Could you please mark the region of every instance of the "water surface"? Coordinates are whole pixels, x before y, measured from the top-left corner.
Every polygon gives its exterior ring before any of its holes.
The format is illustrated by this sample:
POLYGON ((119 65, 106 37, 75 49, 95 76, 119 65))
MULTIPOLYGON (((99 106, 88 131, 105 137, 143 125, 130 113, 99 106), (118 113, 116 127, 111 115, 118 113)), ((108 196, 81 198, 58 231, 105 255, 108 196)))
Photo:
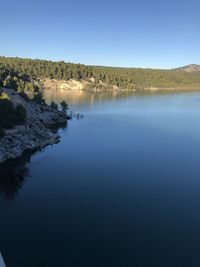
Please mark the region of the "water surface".
POLYGON ((200 93, 183 93, 179 94, 145 95, 88 95, 80 100, 65 97, 71 104, 71 109, 81 111, 84 115, 84 119, 70 121, 67 127, 59 130, 61 142, 34 154, 27 154, 20 159, 2 166, 0 170, 0 248, 8 267, 48 267, 61 266, 80 267, 107 266, 111 267, 126 266, 157 266, 162 267, 177 266, 186 267, 200 266, 200 255, 199 251, 200 235, 200 93))

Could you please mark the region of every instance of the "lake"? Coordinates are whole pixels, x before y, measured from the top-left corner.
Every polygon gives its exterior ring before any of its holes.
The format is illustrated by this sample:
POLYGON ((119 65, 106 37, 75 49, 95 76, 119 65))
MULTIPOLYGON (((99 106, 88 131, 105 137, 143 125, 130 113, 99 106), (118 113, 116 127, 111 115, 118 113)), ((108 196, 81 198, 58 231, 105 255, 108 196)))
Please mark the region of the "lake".
MULTIPOLYGON (((138 267, 167 267, 171 266, 192 267, 200 266, 200 254, 199 250, 200 238, 200 93, 185 93, 138 95, 124 94, 92 94, 80 92, 74 93, 70 92, 65 98, 74 112, 78 110, 85 116, 81 119, 73 118, 66 127, 58 130, 61 136, 61 142, 34 154, 28 153, 21 158, 0 167, 0 249, 8 267, 113 267, 123 266, 138 267)), ((48 100, 57 100, 64 97, 51 94, 48 100)))

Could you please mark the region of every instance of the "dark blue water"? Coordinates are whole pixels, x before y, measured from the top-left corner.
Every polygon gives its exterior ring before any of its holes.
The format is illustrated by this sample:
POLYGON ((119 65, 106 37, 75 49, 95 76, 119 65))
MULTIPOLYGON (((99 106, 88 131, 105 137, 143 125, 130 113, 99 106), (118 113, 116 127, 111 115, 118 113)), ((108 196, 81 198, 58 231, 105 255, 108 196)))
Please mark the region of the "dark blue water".
POLYGON ((127 266, 140 267, 152 266, 167 267, 171 266, 190 267, 200 266, 200 93, 165 95, 135 96, 117 99, 109 99, 86 101, 76 105, 85 116, 80 120, 73 119, 64 130, 60 128, 61 142, 33 155, 28 154, 19 160, 0 167, 0 249, 8 267, 53 267, 57 266, 84 267, 104 266, 109 267, 127 266))

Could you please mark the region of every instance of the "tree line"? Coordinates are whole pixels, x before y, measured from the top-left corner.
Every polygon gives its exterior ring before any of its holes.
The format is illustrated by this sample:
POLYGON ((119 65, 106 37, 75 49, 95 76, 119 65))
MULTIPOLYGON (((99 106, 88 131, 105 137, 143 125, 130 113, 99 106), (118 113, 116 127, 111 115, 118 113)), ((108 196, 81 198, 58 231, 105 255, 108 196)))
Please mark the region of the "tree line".
POLYGON ((188 73, 178 70, 140 69, 142 68, 120 68, 108 67, 88 66, 81 64, 66 63, 65 61, 55 62, 44 60, 0 57, 0 86, 16 89, 19 93, 28 93, 31 98, 35 97, 41 92, 39 80, 43 78, 47 78, 61 80, 68 80, 73 79, 78 80, 94 78, 94 87, 100 84, 105 84, 109 86, 116 86, 123 89, 140 91, 152 87, 158 88, 189 89, 200 89, 200 77, 199 72, 188 73))

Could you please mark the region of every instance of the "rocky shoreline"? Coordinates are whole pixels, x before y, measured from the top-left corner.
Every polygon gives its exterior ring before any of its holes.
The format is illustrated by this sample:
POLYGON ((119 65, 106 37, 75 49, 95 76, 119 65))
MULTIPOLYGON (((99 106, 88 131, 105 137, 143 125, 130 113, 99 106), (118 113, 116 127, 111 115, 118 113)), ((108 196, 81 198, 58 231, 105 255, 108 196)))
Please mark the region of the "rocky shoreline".
POLYGON ((152 92, 181 92, 200 91, 200 87, 193 87, 195 88, 187 87, 178 87, 180 88, 172 87, 152 87, 154 86, 146 87, 139 87, 135 86, 134 88, 124 88, 113 85, 109 85, 105 83, 104 84, 101 80, 97 81, 96 82, 94 78, 78 80, 71 79, 67 81, 65 80, 59 80, 47 78, 45 79, 41 79, 40 78, 39 83, 43 91, 44 96, 48 91, 52 91, 53 90, 58 94, 63 94, 70 91, 78 91, 99 92, 137 92, 141 93, 152 92))
POLYGON ((32 102, 28 102, 20 96, 16 91, 9 89, 0 89, 11 97, 10 98, 14 105, 21 104, 26 109, 27 117, 25 124, 21 125, 17 125, 11 129, 5 130, 5 135, 0 141, 0 163, 10 159, 14 159, 20 157, 25 151, 30 150, 40 149, 48 145, 51 145, 59 142, 59 135, 55 133, 51 130, 51 127, 68 122, 67 121, 67 116, 66 112, 55 109, 45 104, 37 104, 32 102))

